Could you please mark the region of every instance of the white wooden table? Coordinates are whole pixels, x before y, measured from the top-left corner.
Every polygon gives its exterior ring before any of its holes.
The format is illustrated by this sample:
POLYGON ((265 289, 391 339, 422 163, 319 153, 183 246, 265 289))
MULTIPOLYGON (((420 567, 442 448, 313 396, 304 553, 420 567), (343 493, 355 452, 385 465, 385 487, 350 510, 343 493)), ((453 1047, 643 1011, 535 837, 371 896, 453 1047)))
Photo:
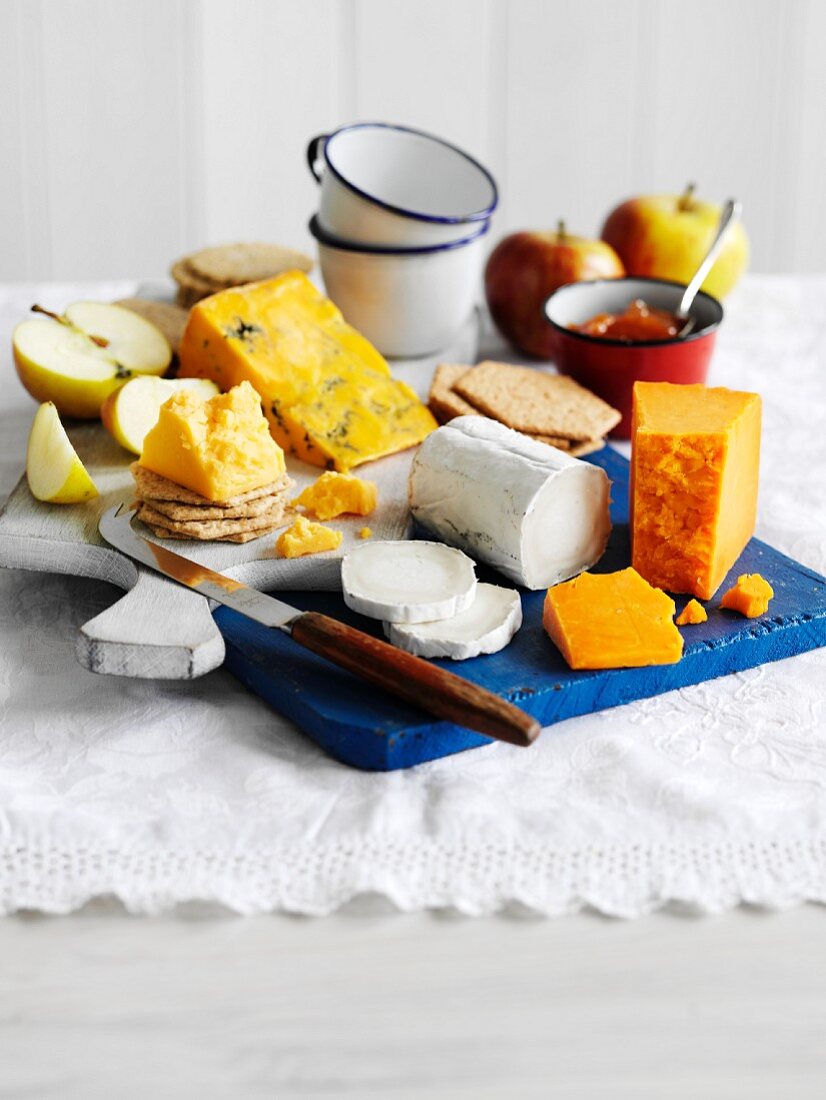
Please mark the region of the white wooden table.
MULTIPOLYGON (((553 921, 508 917, 475 920, 431 914, 399 915, 378 899, 367 899, 330 918, 236 917, 198 907, 160 918, 133 918, 105 900, 67 918, 25 914, 0 921, 0 1099, 113 1097, 513 1097, 730 1098, 823 1097, 826 1093, 826 940, 823 910, 807 906, 781 915, 742 911, 704 920, 671 912, 624 923, 586 914, 553 921)), ((10 383, 1 412, 0 497, 10 489, 18 472, 32 406, 10 383)), ((88 598, 93 582, 66 579, 88 598)))
POLYGON ((665 915, 625 923, 586 915, 552 921, 351 913, 313 921, 280 917, 235 918, 220 914, 135 919, 102 904, 73 917, 17 917, 0 922, 0 1097, 69 1100, 103 1097, 294 1098, 317 1097, 573 1098, 593 1100, 730 1100, 821 1100, 826 1090, 826 941, 823 912, 813 907, 772 915, 742 911, 709 920, 665 915))

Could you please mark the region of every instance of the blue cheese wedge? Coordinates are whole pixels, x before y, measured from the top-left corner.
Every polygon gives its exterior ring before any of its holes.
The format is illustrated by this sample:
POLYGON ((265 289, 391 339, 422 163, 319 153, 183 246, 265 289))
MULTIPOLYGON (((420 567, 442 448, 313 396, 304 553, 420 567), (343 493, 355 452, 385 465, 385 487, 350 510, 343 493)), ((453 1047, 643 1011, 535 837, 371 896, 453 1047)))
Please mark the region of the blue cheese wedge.
POLYGON ((522 610, 520 596, 515 590, 480 582, 476 588, 476 597, 469 608, 450 618, 431 622, 404 624, 384 622, 383 626, 385 634, 394 645, 415 655, 428 658, 446 658, 461 660, 497 652, 507 646, 522 624, 522 610))
POLYGON ((422 444, 412 465, 409 484, 409 503, 415 520, 447 543, 496 568, 513 581, 531 589, 543 589, 570 578, 595 564, 604 552, 610 532, 610 482, 604 470, 520 434, 495 421, 479 416, 458 417, 431 434, 422 444))
POLYGON ((342 563, 342 586, 344 601, 348 607, 370 617, 394 623, 417 623, 452 617, 470 607, 475 597, 477 585, 474 562, 460 551, 439 543, 420 541, 401 542, 379 541, 356 547, 345 556, 342 563))

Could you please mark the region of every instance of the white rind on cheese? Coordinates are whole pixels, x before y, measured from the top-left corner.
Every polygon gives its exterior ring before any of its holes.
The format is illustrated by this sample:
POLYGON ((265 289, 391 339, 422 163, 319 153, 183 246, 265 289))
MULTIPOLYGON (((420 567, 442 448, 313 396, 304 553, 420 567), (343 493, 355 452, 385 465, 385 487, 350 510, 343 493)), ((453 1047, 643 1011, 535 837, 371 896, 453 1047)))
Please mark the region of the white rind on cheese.
POLYGON ((478 583, 474 601, 468 609, 450 618, 438 621, 413 624, 383 623, 384 633, 393 644, 417 656, 429 658, 448 658, 460 660, 500 651, 509 643, 522 624, 522 610, 520 596, 516 591, 485 583, 478 583))
POLYGON ((593 565, 603 555, 610 532, 610 482, 605 471, 481 416, 457 417, 431 434, 421 445, 413 463, 409 483, 409 503, 416 521, 451 545, 467 551, 477 559, 486 562, 517 583, 532 589, 542 589, 574 576, 593 565))
POLYGON ((389 622, 414 623, 449 618, 465 610, 473 603, 477 585, 474 562, 460 550, 438 543, 423 541, 377 541, 354 548, 344 558, 342 564, 342 590, 346 605, 359 613, 389 622))

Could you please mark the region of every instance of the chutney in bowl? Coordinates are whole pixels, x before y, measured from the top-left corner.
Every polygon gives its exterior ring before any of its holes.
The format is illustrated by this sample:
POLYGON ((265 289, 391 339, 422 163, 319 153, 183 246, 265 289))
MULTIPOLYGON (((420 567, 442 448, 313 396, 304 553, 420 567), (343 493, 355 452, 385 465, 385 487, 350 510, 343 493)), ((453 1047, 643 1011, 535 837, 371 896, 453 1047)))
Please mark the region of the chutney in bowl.
POLYGON ((723 317, 723 307, 716 299, 703 292, 697 294, 689 313, 695 325, 685 337, 677 334, 656 339, 611 338, 610 332, 590 333, 579 329, 604 315, 619 316, 625 314, 631 304, 640 299, 651 309, 675 315, 685 289, 683 284, 644 277, 626 277, 567 284, 555 291, 544 304, 545 316, 553 331, 553 358, 560 373, 568 374, 621 412, 622 419, 611 434, 619 438, 629 438, 633 385, 637 380, 679 383, 705 383, 718 329, 723 317))

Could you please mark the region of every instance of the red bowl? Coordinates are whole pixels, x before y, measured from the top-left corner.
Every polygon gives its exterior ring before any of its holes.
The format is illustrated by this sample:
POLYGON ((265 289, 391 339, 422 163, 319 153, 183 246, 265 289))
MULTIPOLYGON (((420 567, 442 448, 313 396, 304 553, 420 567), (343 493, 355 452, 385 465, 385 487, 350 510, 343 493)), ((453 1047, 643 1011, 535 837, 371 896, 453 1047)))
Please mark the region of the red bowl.
POLYGON ((619 438, 630 438, 633 384, 637 381, 662 381, 681 384, 706 382, 718 328, 723 318, 723 306, 714 298, 702 292, 697 295, 690 311, 696 326, 688 336, 648 342, 604 339, 571 330, 571 324, 579 325, 601 313, 621 313, 638 297, 651 306, 675 312, 685 289, 683 284, 641 277, 628 277, 617 279, 586 281, 564 285, 545 302, 545 314, 554 331, 554 361, 559 371, 570 376, 602 398, 622 413, 622 419, 611 434, 619 438))

